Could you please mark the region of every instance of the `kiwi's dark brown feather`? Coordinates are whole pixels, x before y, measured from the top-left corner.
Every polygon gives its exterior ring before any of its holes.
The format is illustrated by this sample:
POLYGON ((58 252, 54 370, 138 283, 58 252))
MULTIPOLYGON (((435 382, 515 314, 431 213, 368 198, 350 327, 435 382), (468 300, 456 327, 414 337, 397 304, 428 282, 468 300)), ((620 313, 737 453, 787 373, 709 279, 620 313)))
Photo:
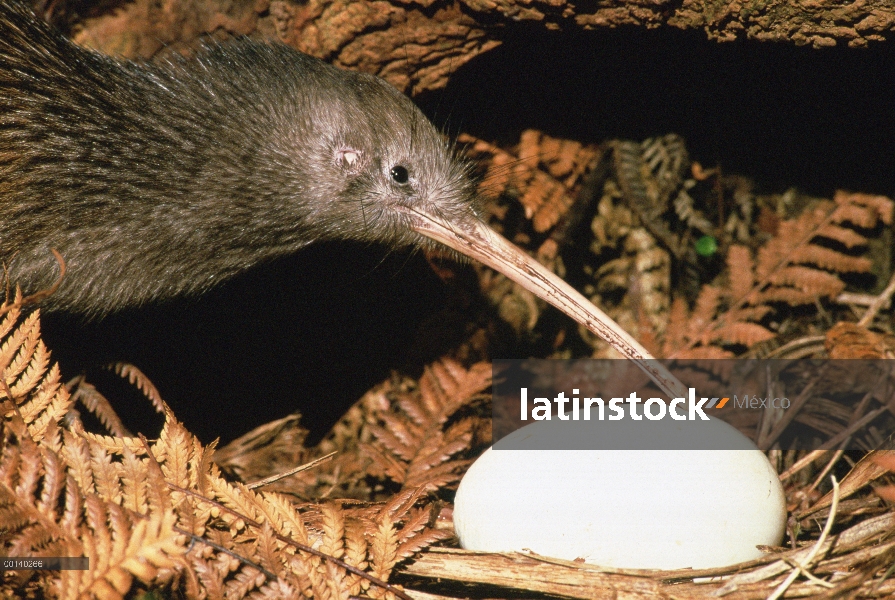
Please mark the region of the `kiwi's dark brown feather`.
POLYGON ((343 71, 281 45, 242 39, 206 48, 193 58, 177 58, 158 65, 117 60, 77 47, 16 2, 0 2, 0 257, 9 267, 12 280, 32 291, 51 285, 58 271, 50 248, 59 249, 69 269, 60 289, 48 299, 45 306, 93 315, 178 295, 199 293, 258 262, 288 253, 321 238, 344 238, 400 244, 421 242, 393 206, 410 203, 455 219, 473 218, 472 191, 463 164, 455 159, 440 135, 408 99, 376 77, 343 71), (399 184, 388 175, 396 164, 410 172, 409 183, 399 184), (357 163, 347 166, 337 158, 346 150, 360 155, 357 163))

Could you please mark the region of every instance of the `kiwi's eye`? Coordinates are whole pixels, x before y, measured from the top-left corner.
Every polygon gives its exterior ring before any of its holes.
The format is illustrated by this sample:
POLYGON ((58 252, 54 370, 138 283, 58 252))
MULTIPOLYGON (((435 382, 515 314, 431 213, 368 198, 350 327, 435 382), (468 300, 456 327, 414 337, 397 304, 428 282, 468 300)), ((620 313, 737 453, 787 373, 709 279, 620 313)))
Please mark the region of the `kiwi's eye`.
POLYGON ((402 185, 407 183, 409 179, 409 175, 408 171, 405 167, 400 165, 396 165, 391 168, 390 174, 394 182, 402 185))

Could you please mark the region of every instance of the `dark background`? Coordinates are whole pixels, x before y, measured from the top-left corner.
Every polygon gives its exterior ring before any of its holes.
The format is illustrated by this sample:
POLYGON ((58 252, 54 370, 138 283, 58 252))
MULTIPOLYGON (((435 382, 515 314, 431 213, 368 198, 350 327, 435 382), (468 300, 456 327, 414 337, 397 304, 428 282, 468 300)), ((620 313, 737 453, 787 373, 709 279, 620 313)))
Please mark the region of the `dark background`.
MULTIPOLYGON (((454 134, 460 131, 503 144, 517 143, 521 131, 533 127, 553 136, 596 142, 614 138, 637 140, 673 132, 683 136, 693 157, 707 167, 721 165, 726 173, 739 173, 755 179, 761 191, 781 191, 791 186, 828 198, 838 188, 885 194, 895 193, 895 111, 891 110, 895 89, 895 48, 877 44, 868 49, 820 49, 754 42, 714 43, 699 32, 619 30, 579 34, 548 33, 520 27, 506 33, 505 44, 458 69, 447 89, 417 99, 431 119, 454 134)), ((131 426, 154 436, 160 421, 151 419, 147 403, 100 367, 115 360, 131 361, 148 374, 178 415, 205 443, 219 436, 227 441, 256 426, 299 409, 316 436, 322 435, 352 402, 396 368, 413 375, 461 337, 432 340, 427 328, 450 301, 450 293, 419 254, 346 244, 326 244, 261 267, 201 297, 130 311, 91 323, 60 314, 44 320, 45 339, 68 378, 83 372, 111 398, 131 426)), ((517 357, 510 345, 500 351, 505 358, 517 357)))

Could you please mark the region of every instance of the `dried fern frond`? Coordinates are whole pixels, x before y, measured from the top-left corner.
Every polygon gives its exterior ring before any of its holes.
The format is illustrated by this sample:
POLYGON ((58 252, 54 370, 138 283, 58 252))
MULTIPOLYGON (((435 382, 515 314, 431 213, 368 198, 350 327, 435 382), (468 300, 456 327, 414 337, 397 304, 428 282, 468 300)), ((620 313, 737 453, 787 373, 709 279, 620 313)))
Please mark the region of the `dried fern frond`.
POLYGON ((165 413, 168 408, 165 402, 162 400, 161 395, 155 386, 147 376, 138 368, 134 365, 128 363, 116 362, 108 367, 114 372, 127 380, 138 388, 152 404, 158 413, 165 413))
POLYGON ((380 423, 368 427, 374 439, 361 447, 372 459, 370 474, 387 477, 406 487, 436 490, 459 480, 461 468, 469 463, 464 459, 454 459, 454 455, 470 448, 476 428, 480 426, 475 417, 462 418, 445 428, 445 424, 457 411, 476 397, 490 382, 490 366, 481 362, 468 371, 453 361, 443 360, 429 367, 420 380, 418 392, 400 395, 389 412, 383 412, 379 417, 380 423))
POLYGON ((0 326, 0 373, 2 380, 0 387, 0 402, 12 401, 15 408, 13 412, 5 412, 8 419, 14 411, 28 429, 30 436, 36 441, 40 441, 51 432, 55 434, 58 423, 72 406, 72 399, 60 381, 60 374, 57 367, 48 370, 49 352, 40 337, 39 310, 23 318, 20 305, 4 304, 5 313, 0 326))
MULTIPOLYGON (((120 435, 110 436, 84 432, 78 419, 62 422, 74 401, 60 381, 57 366, 47 367, 47 353, 40 338, 38 313, 23 317, 17 307, 11 306, 0 323, 0 356, 4 379, 0 428, 0 555, 32 557, 61 556, 89 558, 87 571, 4 571, 0 584, 0 595, 122 598, 140 588, 180 588, 187 598, 226 597, 230 598, 291 596, 343 598, 361 594, 407 598, 399 588, 386 584, 395 565, 421 548, 447 536, 429 527, 431 510, 420 505, 423 487, 402 495, 384 510, 375 526, 334 502, 322 506, 324 526, 319 534, 305 524, 315 511, 296 507, 287 497, 271 492, 258 493, 223 479, 212 459, 214 445, 204 446, 166 408, 164 426, 156 441, 120 435)), ((426 397, 436 396, 420 415, 480 390, 466 372, 449 365, 437 367, 439 376, 426 397)), ((121 366, 116 370, 134 380, 159 407, 166 407, 154 387, 135 367, 121 366)))
POLYGON ((104 427, 113 435, 119 437, 131 437, 130 433, 126 428, 112 407, 111 403, 92 385, 86 382, 82 375, 69 382, 67 386, 71 393, 73 401, 77 402, 84 406, 88 411, 96 416, 104 427))
POLYGON ((521 134, 519 143, 512 153, 467 135, 460 136, 458 142, 470 145, 467 153, 473 158, 487 166, 479 191, 485 198, 495 199, 502 195, 507 195, 518 199, 535 232, 543 233, 554 227, 573 204, 582 176, 600 155, 599 149, 592 146, 585 146, 576 141, 553 138, 534 130, 526 130, 521 134))
POLYGON ((894 203, 885 197, 839 192, 833 201, 821 201, 794 218, 780 221, 775 235, 758 249, 755 255, 745 246, 733 245, 728 249, 726 278, 719 283, 704 287, 691 314, 687 315, 686 307, 678 304, 672 315, 663 349, 682 357, 695 347, 733 344, 750 347, 773 338, 775 334, 758 322, 777 310, 778 305, 799 306, 833 299, 845 289, 844 274, 871 272, 872 263, 869 257, 851 254, 869 244, 866 231, 891 220, 894 203), (830 247, 830 242, 838 243, 843 250, 830 247))
POLYGON ((685 221, 695 221, 704 227, 705 219, 695 211, 692 202, 687 202, 686 191, 681 187, 690 163, 684 140, 675 133, 658 138, 650 138, 641 143, 619 140, 613 142, 614 173, 625 202, 638 216, 642 224, 672 253, 680 256, 679 238, 673 234, 662 217, 672 204, 681 208, 686 217, 685 221), (685 196, 671 203, 672 194, 681 191, 685 196))
POLYGON ((407 487, 426 485, 431 491, 455 483, 472 450, 490 442, 490 424, 485 415, 489 412, 482 393, 490 382, 490 365, 482 363, 467 369, 455 361, 443 358, 427 368, 419 381, 396 375, 368 392, 351 408, 316 447, 306 448, 299 445, 305 434, 298 426, 295 416, 259 428, 224 448, 215 460, 227 471, 238 473, 244 481, 255 481, 291 471, 294 467, 333 453, 334 457, 308 471, 294 473, 264 487, 304 498, 322 497, 351 498, 364 501, 382 501, 386 492, 394 489, 394 482, 407 487), (299 444, 286 448, 297 439, 299 444))

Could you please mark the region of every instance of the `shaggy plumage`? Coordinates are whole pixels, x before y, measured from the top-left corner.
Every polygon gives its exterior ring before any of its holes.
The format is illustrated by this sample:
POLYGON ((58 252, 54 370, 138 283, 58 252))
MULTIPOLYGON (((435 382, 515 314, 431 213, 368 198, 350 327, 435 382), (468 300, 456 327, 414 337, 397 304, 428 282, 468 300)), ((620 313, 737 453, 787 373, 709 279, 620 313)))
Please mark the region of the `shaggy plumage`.
POLYGON ((69 269, 58 291, 45 301, 45 307, 94 315, 178 295, 198 293, 262 261, 292 252, 319 239, 343 238, 396 245, 421 244, 425 239, 409 229, 406 210, 423 210, 457 223, 477 218, 467 168, 413 103, 377 77, 341 70, 282 45, 241 39, 205 48, 195 56, 151 64, 117 60, 80 48, 46 25, 16 1, 0 3, 0 259, 8 266, 11 280, 31 292, 51 286, 59 272, 50 248, 60 251, 69 269))

